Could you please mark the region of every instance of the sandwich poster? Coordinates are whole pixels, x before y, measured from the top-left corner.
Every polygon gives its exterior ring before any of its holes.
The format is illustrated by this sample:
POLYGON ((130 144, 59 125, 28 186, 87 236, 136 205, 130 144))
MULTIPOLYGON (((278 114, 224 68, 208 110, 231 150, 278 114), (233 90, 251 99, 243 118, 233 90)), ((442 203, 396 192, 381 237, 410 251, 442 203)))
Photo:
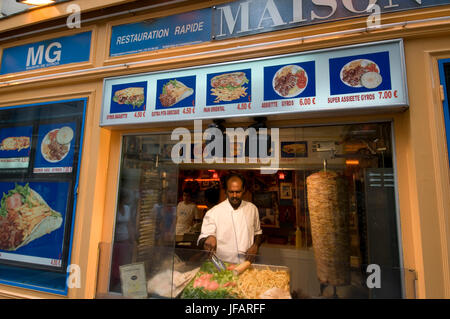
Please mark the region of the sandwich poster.
POLYGON ((157 110, 164 110, 170 108, 174 108, 195 107, 195 96, 196 80, 196 76, 185 76, 183 77, 172 78, 166 79, 161 79, 157 81, 157 94, 155 108, 157 110))
POLYGON ((1 205, 0 210, 0 260, 5 260, 51 266, 60 267, 62 263, 64 236, 64 232, 69 191, 69 182, 32 182, 26 183, 0 182, 1 205))
POLYGON ((356 55, 329 59, 330 85, 330 94, 333 95, 377 91, 392 90, 391 81, 389 51, 375 53, 356 55))
POLYGON ((36 173, 71 173, 73 168, 74 154, 77 143, 76 133, 77 131, 77 126, 76 122, 70 122, 68 123, 62 123, 48 124, 39 126, 35 160, 33 172, 36 173))
POLYGON ((274 100, 291 99, 305 97, 312 97, 316 95, 315 66, 315 61, 308 61, 310 62, 295 63, 271 66, 264 67, 264 100, 267 101, 274 100))
POLYGON ((11 169, 16 168, 28 168, 31 146, 31 142, 33 130, 33 126, 21 126, 17 127, 9 127, 0 129, 0 169, 5 168, 11 169))
POLYGON ((227 104, 251 102, 251 69, 246 69, 242 70, 238 70, 229 72, 212 73, 207 75, 207 98, 206 105, 211 106, 221 104, 227 104))
POLYGON ((146 111, 147 85, 147 81, 138 82, 122 84, 112 85, 112 93, 110 107, 110 113, 123 113, 141 111, 146 111))

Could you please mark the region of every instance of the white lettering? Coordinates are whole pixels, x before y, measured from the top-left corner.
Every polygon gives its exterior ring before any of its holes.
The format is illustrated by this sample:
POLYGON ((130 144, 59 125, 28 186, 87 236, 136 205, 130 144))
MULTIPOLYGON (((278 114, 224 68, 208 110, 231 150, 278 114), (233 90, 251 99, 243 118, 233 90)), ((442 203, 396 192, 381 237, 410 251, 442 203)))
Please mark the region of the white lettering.
POLYGON ((303 0, 293 0, 293 18, 291 22, 289 23, 297 23, 302 22, 307 20, 303 18, 303 0))
POLYGON ((75 4, 71 4, 67 7, 66 11, 67 13, 71 13, 68 17, 66 21, 66 23, 67 27, 71 29, 74 28, 81 28, 81 9, 79 5, 75 4))
POLYGON ((61 58, 61 50, 55 50, 54 53, 53 58, 50 58, 50 53, 52 48, 55 47, 59 49, 61 49, 62 45, 58 42, 52 42, 47 48, 45 54, 45 58, 48 63, 50 63, 59 62, 61 58))
POLYGON ((27 60, 26 66, 29 67, 31 63, 32 67, 33 66, 37 64, 42 64, 43 54, 44 49, 44 45, 40 45, 37 51, 35 56, 34 51, 34 47, 30 47, 28 51, 27 60))
POLYGON ((367 10, 377 3, 377 0, 369 0, 369 2, 365 9, 361 11, 359 11, 355 9, 353 4, 353 0, 342 0, 342 2, 345 8, 354 13, 362 13, 367 12, 367 10))
POLYGON ((216 36, 222 36, 227 35, 223 31, 224 24, 222 19, 225 18, 225 21, 228 28, 229 34, 233 34, 234 32, 239 15, 241 12, 241 27, 239 32, 243 32, 250 31, 249 24, 249 5, 250 1, 240 3, 235 19, 231 11, 231 6, 224 6, 217 9, 221 11, 220 18, 220 33, 216 36))
POLYGON ((373 288, 381 288, 381 269, 379 265, 375 264, 369 264, 367 268, 366 273, 370 273, 372 274, 367 277, 366 283, 368 287, 368 288, 372 289, 373 288))
POLYGON ((67 286, 69 289, 76 288, 81 288, 81 270, 78 264, 72 264, 67 267, 67 273, 69 273, 69 275, 66 282, 67 286))
POLYGON ((367 19, 367 27, 370 28, 380 28, 381 26, 381 10, 380 6, 376 5, 372 5, 374 6, 368 8, 368 12, 372 12, 371 13, 367 19))
POLYGON ((269 19, 273 22, 273 26, 278 26, 286 24, 283 20, 273 0, 268 0, 265 7, 257 28, 257 29, 261 29, 265 27, 260 26, 264 20, 268 20, 269 19), (267 12, 269 13, 269 17, 265 17, 266 13, 267 12))
POLYGON ((171 136, 171 140, 181 140, 178 138, 182 137, 181 141, 176 144, 172 147, 171 156, 173 162, 177 164, 183 163, 190 163, 191 155, 191 147, 190 149, 191 141, 191 135, 189 130, 185 128, 177 128, 173 130, 171 136), (179 155, 182 153, 182 156, 179 155))
POLYGON ((336 0, 312 0, 313 3, 318 6, 326 6, 331 8, 331 12, 329 15, 325 16, 320 16, 316 15, 314 11, 311 11, 311 20, 320 19, 326 19, 330 17, 336 12, 337 6, 336 0))

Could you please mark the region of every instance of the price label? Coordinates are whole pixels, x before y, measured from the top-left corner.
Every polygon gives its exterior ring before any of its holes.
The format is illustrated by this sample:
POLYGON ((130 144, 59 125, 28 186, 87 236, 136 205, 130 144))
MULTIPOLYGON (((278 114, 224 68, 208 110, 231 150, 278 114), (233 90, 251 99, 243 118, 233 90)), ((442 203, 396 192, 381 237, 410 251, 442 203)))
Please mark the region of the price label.
POLYGON ((380 100, 381 99, 387 99, 398 98, 398 90, 394 90, 396 91, 382 91, 378 92, 380 100))
POLYGON ((139 112, 135 112, 134 115, 136 118, 140 118, 145 117, 145 111, 137 111, 139 112))

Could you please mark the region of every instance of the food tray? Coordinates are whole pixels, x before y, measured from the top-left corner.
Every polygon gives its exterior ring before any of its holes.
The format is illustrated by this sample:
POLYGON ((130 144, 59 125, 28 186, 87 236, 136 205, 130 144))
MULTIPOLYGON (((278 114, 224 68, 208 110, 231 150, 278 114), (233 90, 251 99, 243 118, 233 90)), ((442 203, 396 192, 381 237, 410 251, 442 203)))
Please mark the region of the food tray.
POLYGON ((250 264, 252 265, 248 268, 250 269, 253 268, 259 270, 263 270, 269 268, 269 270, 275 271, 279 271, 282 270, 287 272, 289 277, 289 286, 290 290, 292 288, 291 283, 291 276, 289 267, 285 266, 270 265, 262 264, 250 264))

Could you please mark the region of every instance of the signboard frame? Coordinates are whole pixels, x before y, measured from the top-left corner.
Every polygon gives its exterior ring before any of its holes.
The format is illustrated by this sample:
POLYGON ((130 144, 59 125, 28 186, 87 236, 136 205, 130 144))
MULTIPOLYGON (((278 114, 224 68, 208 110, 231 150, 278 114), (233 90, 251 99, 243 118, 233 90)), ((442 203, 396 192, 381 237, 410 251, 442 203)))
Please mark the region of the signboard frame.
MULTIPOLYGON (((409 105, 403 42, 402 38, 383 41, 358 44, 344 47, 336 47, 310 51, 235 61, 217 64, 211 64, 182 69, 176 69, 140 74, 109 78, 104 79, 102 111, 101 115, 100 126, 109 126, 129 124, 148 124, 160 122, 166 122, 221 118, 267 116, 282 114, 316 114, 321 117, 338 112, 344 112, 350 110, 363 113, 368 110, 400 111, 406 109, 409 105), (339 95, 332 95, 329 80, 325 85, 323 80, 316 84, 315 92, 322 92, 323 96, 319 96, 303 98, 294 97, 287 102, 281 102, 284 98, 280 97, 279 102, 275 108, 259 106, 259 111, 243 111, 236 113, 239 107, 251 108, 250 104, 256 101, 257 109, 260 102, 264 100, 262 96, 265 92, 259 92, 261 98, 253 98, 257 93, 252 85, 252 99, 248 106, 244 103, 236 105, 223 103, 217 106, 219 111, 206 115, 206 92, 200 97, 198 92, 206 89, 206 83, 200 84, 208 73, 229 72, 246 68, 252 68, 252 76, 264 77, 261 72, 264 66, 295 64, 294 62, 315 61, 315 74, 323 75, 325 71, 329 75, 330 71, 328 58, 343 56, 359 56, 370 53, 373 48, 385 51, 389 48, 388 52, 395 52, 395 56, 388 55, 394 60, 389 63, 392 90, 378 91, 374 89, 367 89, 362 92, 356 91, 352 93, 345 92, 339 95), (197 75, 197 80, 195 104, 193 107, 176 110, 168 110, 162 115, 155 113, 155 104, 157 97, 152 87, 158 78, 167 78, 167 71, 175 78, 191 75, 197 75), (132 83, 146 80, 148 84, 147 105, 146 112, 133 112, 112 115, 108 114, 109 102, 112 98, 110 89, 111 85, 122 83, 132 83), (317 57, 323 55, 327 65, 317 57), (224 110, 230 107, 234 108, 234 112, 224 110), (194 109, 198 107, 204 108, 200 112, 194 109), (376 102, 362 101, 369 98, 376 102), (323 93, 326 84, 327 94, 323 93), (316 101, 318 106, 311 107, 316 101)), ((259 88, 266 80, 259 78, 259 88)))

